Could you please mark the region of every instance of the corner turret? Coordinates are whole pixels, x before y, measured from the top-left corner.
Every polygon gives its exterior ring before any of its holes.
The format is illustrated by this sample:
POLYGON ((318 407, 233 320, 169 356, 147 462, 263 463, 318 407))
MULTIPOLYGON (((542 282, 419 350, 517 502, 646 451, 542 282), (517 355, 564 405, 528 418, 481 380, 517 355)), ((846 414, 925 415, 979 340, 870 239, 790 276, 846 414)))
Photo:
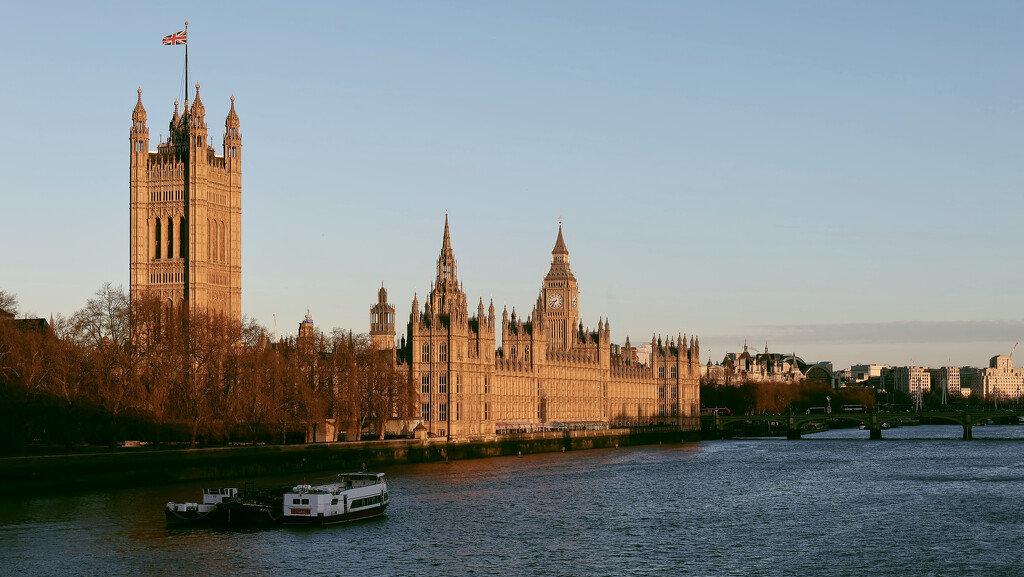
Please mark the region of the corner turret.
POLYGON ((240 129, 240 122, 235 110, 235 96, 231 95, 230 100, 231 102, 230 109, 225 121, 225 132, 223 140, 223 151, 227 166, 232 172, 240 172, 241 168, 241 152, 242 146, 240 129))
POLYGON ((130 138, 132 154, 132 163, 133 165, 148 152, 149 136, 148 137, 147 114, 141 100, 142 90, 140 86, 137 91, 137 102, 132 115, 132 128, 130 132, 130 138))
POLYGON ((387 292, 382 283, 381 287, 378 292, 378 303, 370 309, 371 317, 371 326, 370 330, 371 344, 374 350, 392 350, 395 346, 395 309, 387 302, 387 292))

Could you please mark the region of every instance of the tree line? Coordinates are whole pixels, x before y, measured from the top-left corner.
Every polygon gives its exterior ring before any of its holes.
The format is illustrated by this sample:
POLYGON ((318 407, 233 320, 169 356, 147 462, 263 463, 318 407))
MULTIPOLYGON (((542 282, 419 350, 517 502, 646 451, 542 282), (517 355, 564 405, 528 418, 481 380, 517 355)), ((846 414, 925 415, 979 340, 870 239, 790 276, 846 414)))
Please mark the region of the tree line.
POLYGON ((387 420, 407 418, 412 409, 415 393, 408 375, 395 370, 393 352, 372 350, 368 335, 337 329, 327 334, 317 330, 310 337, 275 340, 266 328, 249 319, 232 320, 224 316, 166 306, 156 297, 130 299, 122 288, 105 283, 83 307, 68 317, 57 315, 47 324, 16 318, 18 300, 13 294, 0 290, 0 449, 10 452, 34 445, 71 447, 82 443, 113 446, 127 439, 160 443, 280 443, 309 440, 329 419, 352 440, 364 434, 384 438, 387 420))
POLYGON ((701 380, 700 393, 701 404, 705 407, 729 408, 732 414, 742 415, 749 414, 783 414, 789 412, 803 412, 814 407, 826 407, 830 404, 837 413, 843 405, 861 405, 870 410, 876 406, 876 393, 872 388, 850 387, 834 390, 829 383, 808 379, 794 383, 767 381, 762 382, 746 381, 738 385, 724 385, 705 378, 701 380))

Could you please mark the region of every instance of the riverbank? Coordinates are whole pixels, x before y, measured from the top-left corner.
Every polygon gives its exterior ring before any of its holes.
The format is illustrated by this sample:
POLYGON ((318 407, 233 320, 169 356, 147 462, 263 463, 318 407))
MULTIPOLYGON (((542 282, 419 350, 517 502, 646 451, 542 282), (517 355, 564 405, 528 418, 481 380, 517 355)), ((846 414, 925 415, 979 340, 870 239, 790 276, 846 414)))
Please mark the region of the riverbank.
POLYGON ((189 481, 205 481, 327 471, 359 470, 364 466, 374 469, 393 465, 602 448, 700 440, 700 432, 665 428, 643 428, 594 431, 549 432, 494 436, 471 440, 423 439, 304 444, 159 450, 138 450, 98 453, 0 458, 0 496, 11 496, 29 491, 70 492, 117 486, 147 486, 189 481))

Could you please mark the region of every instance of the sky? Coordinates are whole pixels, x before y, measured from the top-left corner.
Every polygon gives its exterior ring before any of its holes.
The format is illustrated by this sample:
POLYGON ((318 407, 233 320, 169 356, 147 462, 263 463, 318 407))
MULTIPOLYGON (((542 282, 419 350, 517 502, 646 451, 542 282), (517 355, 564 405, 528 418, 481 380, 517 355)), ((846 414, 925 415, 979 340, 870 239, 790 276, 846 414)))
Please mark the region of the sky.
POLYGON ((6 112, 0 160, 0 289, 17 294, 22 313, 71 315, 106 282, 129 288, 128 168, 131 116, 140 86, 154 149, 183 93, 184 49, 159 42, 189 21, 189 80, 200 84, 211 134, 218 143, 233 94, 243 140, 243 314, 285 334, 294 333, 308 309, 318 327, 369 331, 369 311, 383 282, 403 328, 415 293, 423 300, 435 275, 446 211, 461 282, 473 309, 480 298, 528 316, 548 268, 560 218, 580 292, 581 319, 589 327, 608 317, 614 343, 696 333, 705 363, 748 345, 845 367, 858 363, 983 366, 1024 338, 1021 212, 1024 207, 1024 2, 775 1, 339 2, 12 3, 5 8, 5 41, 0 47, 0 106, 6 112))

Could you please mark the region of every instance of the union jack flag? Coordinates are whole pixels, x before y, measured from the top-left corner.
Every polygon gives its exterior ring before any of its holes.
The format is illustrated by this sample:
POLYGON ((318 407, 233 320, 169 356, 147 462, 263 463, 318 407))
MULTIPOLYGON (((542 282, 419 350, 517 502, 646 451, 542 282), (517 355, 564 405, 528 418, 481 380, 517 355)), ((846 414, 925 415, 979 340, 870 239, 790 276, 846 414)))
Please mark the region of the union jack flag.
POLYGON ((187 43, 187 30, 183 30, 176 33, 163 37, 162 41, 163 45, 183 45, 187 43))

